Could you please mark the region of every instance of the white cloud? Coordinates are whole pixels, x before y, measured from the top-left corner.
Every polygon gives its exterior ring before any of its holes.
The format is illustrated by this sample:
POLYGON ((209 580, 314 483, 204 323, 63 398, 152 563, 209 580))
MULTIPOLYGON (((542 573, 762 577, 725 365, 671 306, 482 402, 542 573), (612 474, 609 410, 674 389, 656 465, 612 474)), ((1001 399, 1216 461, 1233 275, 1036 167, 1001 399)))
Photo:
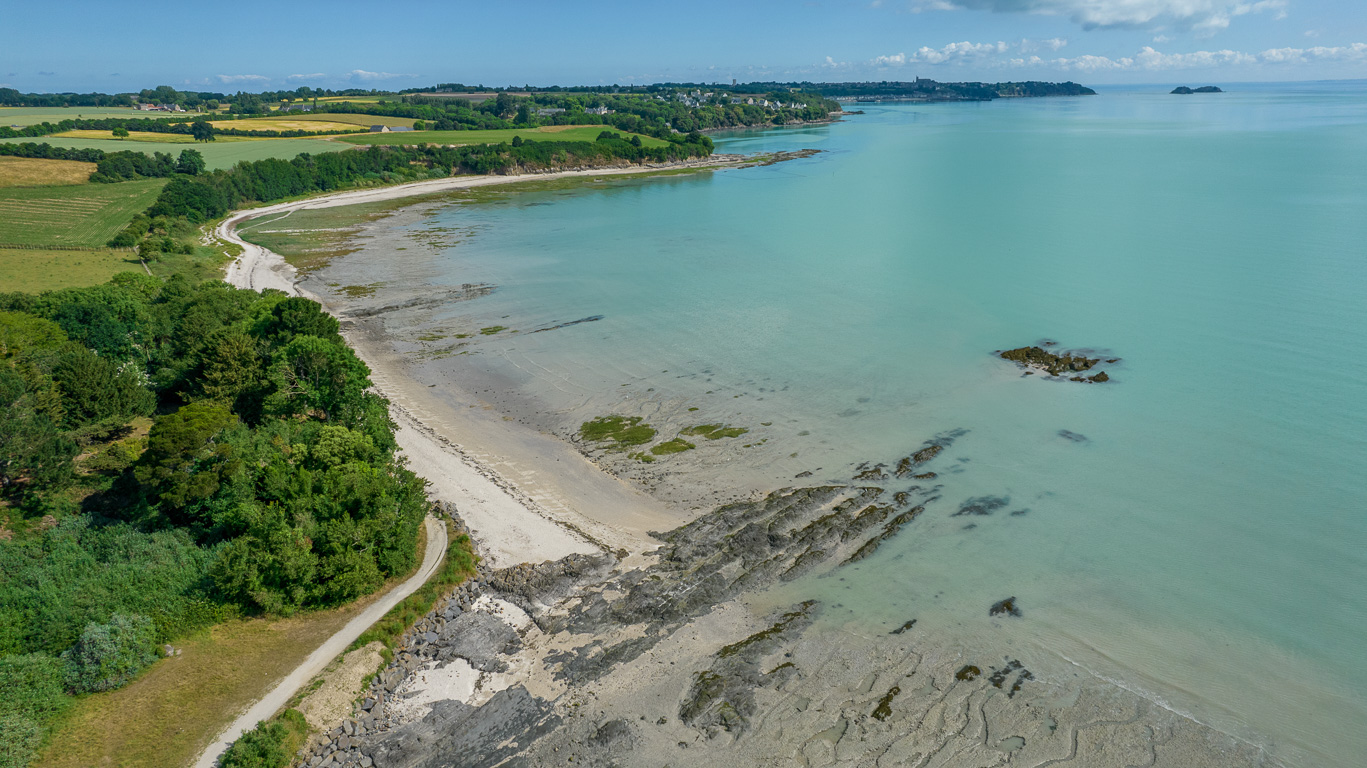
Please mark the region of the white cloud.
POLYGON ((1070 58, 1042 59, 1038 56, 1011 59, 1008 64, 1013 67, 1049 68, 1087 72, 1114 70, 1168 71, 1190 69, 1204 69, 1235 66, 1301 64, 1320 62, 1367 62, 1367 43, 1355 43, 1347 46, 1269 49, 1255 54, 1225 49, 1216 51, 1196 51, 1188 53, 1164 53, 1146 45, 1132 57, 1111 58, 1103 56, 1086 55, 1070 58))
POLYGON ((914 0, 913 11, 960 9, 979 10, 1000 13, 1023 13, 1066 16, 1086 29, 1102 27, 1153 27, 1169 25, 1181 28, 1211 31, 1227 28, 1232 18, 1252 13, 1274 12, 1276 18, 1285 18, 1286 0, 1163 0, 914 0))
POLYGON ((287 76, 286 80, 319 79, 327 76, 325 73, 311 73, 309 74, 292 74, 287 76))
POLYGON ((1318 61, 1337 61, 1360 62, 1367 61, 1367 43, 1355 43, 1347 46, 1296 48, 1289 47, 1265 50, 1257 55, 1258 60, 1267 63, 1306 63, 1318 61))
POLYGON ((1041 40, 1023 39, 1015 43, 1000 41, 993 43, 973 43, 968 41, 951 43, 939 48, 922 47, 911 53, 901 53, 877 56, 868 62, 872 66, 880 68, 898 67, 910 64, 932 64, 961 63, 971 61, 980 62, 998 57, 1009 52, 1026 54, 1044 50, 1057 51, 1068 45, 1068 40, 1064 38, 1052 38, 1041 40))
MULTIPOLYGON (((1270 49, 1255 53, 1226 49, 1171 53, 1161 51, 1151 46, 1144 46, 1131 56, 1114 57, 1086 54, 1070 57, 1044 58, 1036 52, 1057 51, 1067 44, 1066 39, 1038 40, 1025 39, 1013 44, 1003 42, 987 43, 957 42, 938 48, 922 47, 912 52, 880 55, 863 63, 878 70, 918 65, 972 66, 978 68, 1046 69, 1090 73, 1108 71, 1148 71, 1152 72, 1258 66, 1272 66, 1336 62, 1367 63, 1367 42, 1338 46, 1290 47, 1270 49)), ((827 57, 824 68, 849 68, 850 64, 827 57)))
POLYGON ((354 69, 349 74, 352 80, 370 81, 410 77, 416 77, 416 75, 410 74, 379 72, 373 72, 360 69, 354 69))
POLYGON ((266 76, 251 74, 228 75, 220 74, 216 76, 220 82, 224 83, 251 82, 266 82, 270 79, 266 76))

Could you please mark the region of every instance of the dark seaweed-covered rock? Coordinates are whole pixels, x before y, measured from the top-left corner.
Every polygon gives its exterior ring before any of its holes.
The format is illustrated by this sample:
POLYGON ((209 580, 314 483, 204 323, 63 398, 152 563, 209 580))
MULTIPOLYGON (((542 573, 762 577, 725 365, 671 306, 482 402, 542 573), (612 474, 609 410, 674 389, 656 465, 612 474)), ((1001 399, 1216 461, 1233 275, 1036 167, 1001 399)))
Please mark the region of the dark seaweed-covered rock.
POLYGON ((430 713, 421 720, 410 723, 380 736, 362 750, 378 768, 481 768, 500 764, 560 724, 560 720, 549 703, 532 695, 521 685, 498 692, 481 707, 473 707, 458 701, 443 701, 435 703, 430 713))
POLYGON ((892 630, 889 634, 899 635, 914 627, 917 621, 915 618, 907 621, 902 625, 896 629, 892 630))
POLYGON ((1070 352, 1055 354, 1036 345, 998 352, 998 357, 1015 363, 1024 368, 1031 368, 1046 372, 1052 376, 1062 376, 1069 373, 1076 373, 1089 370, 1100 362, 1100 358, 1089 358, 1081 354, 1070 352))
POLYGON ((439 647, 437 658, 445 662, 458 657, 467 659, 474 668, 489 672, 503 672, 508 666, 499 656, 517 651, 522 645, 516 630, 495 616, 481 612, 465 612, 453 620, 449 621, 432 642, 439 647))
POLYGON ((1079 443, 1087 442, 1088 438, 1082 434, 1073 432, 1066 429, 1060 429, 1057 434, 1064 439, 1079 443))
POLYGON ((983 496, 979 497, 973 497, 965 501, 957 512, 951 516, 988 516, 1009 504, 1010 497, 983 496))
POLYGON ((1015 617, 1022 617, 1022 612, 1016 603, 1017 598, 1013 596, 997 602, 990 607, 989 614, 991 616, 1007 615, 1015 617))
POLYGON ((789 636, 800 632, 811 624, 814 601, 807 601, 779 617, 772 626, 740 641, 723 647, 717 653, 711 668, 697 673, 689 692, 680 706, 680 720, 713 735, 719 730, 739 734, 747 727, 756 710, 754 691, 761 686, 775 687, 787 681, 797 671, 792 663, 780 664, 767 672, 763 671, 762 660, 777 651, 781 643, 789 636))
POLYGON ((956 672, 955 679, 961 681, 972 681, 981 675, 981 669, 973 665, 966 665, 956 672))

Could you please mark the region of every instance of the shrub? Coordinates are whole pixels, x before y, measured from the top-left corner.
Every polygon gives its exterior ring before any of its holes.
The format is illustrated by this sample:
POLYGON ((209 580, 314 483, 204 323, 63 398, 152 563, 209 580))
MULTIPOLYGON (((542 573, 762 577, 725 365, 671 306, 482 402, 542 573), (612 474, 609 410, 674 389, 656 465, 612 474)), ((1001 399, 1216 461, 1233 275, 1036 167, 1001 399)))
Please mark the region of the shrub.
POLYGON ((40 726, 30 718, 19 714, 2 714, 0 718, 0 768, 25 768, 36 754, 42 739, 42 732, 40 726))
POLYGON ((219 764, 220 768, 286 768, 292 763, 292 756, 302 743, 307 731, 307 723, 297 710, 285 710, 279 719, 258 723, 257 727, 243 734, 222 756, 219 764))
POLYGON ((61 655, 65 664, 64 681, 68 689, 74 693, 105 691, 120 687, 156 659, 153 647, 155 639, 153 622, 147 617, 137 614, 115 614, 107 624, 90 623, 73 646, 61 655))

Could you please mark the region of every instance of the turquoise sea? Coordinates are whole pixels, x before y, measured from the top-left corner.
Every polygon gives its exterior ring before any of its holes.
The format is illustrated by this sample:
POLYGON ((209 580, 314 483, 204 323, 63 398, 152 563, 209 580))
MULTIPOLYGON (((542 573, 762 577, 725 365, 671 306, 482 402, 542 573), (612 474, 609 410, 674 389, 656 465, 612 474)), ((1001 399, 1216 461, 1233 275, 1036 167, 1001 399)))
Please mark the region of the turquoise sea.
POLYGON ((769 489, 817 467, 816 479, 847 479, 857 461, 894 462, 939 432, 967 430, 936 462, 942 498, 869 561, 790 588, 793 595, 826 597, 828 620, 886 626, 916 617, 925 628, 1070 661, 1264 747, 1293 766, 1357 766, 1367 760, 1367 277, 1367 82, 1230 86, 1225 94, 1174 96, 1165 87, 1105 89, 1096 97, 927 105, 859 105, 866 113, 833 125, 720 135, 719 152, 822 149, 816 157, 766 167, 519 195, 494 204, 450 206, 411 228, 460 230, 465 237, 447 248, 405 250, 370 277, 406 286, 492 282, 498 291, 409 321, 528 330, 600 314, 604 319, 539 334, 500 334, 479 340, 479 352, 430 364, 498 376, 567 425, 648 398, 754 428, 771 441, 727 469, 769 489), (1027 377, 990 353, 1044 339, 1120 357, 1106 385, 1086 385, 1027 377), (1010 498, 991 516, 953 517, 963 501, 986 496, 1010 498), (989 620, 987 605, 1016 595, 1024 617, 989 620))

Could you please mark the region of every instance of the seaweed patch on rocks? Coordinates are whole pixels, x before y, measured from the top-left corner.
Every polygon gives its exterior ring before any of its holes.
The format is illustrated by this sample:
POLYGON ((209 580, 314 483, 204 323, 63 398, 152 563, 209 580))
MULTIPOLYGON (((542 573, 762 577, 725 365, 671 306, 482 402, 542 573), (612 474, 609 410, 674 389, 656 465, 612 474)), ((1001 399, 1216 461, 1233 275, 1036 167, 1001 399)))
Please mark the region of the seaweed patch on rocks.
MULTIPOLYGON (((1090 371, 1104 361, 1108 364, 1118 363, 1121 359, 1113 357, 1089 357, 1087 351, 1080 350, 1053 352, 1040 346, 1029 346, 1006 350, 998 350, 994 354, 1002 359, 1013 362, 1026 371, 1026 376, 1038 371, 1056 379, 1087 383, 1102 383, 1110 381, 1110 377, 1104 370, 1089 376, 1079 375, 1085 372, 1090 371)), ((1045 346, 1052 346, 1054 342, 1041 342, 1045 346)))

